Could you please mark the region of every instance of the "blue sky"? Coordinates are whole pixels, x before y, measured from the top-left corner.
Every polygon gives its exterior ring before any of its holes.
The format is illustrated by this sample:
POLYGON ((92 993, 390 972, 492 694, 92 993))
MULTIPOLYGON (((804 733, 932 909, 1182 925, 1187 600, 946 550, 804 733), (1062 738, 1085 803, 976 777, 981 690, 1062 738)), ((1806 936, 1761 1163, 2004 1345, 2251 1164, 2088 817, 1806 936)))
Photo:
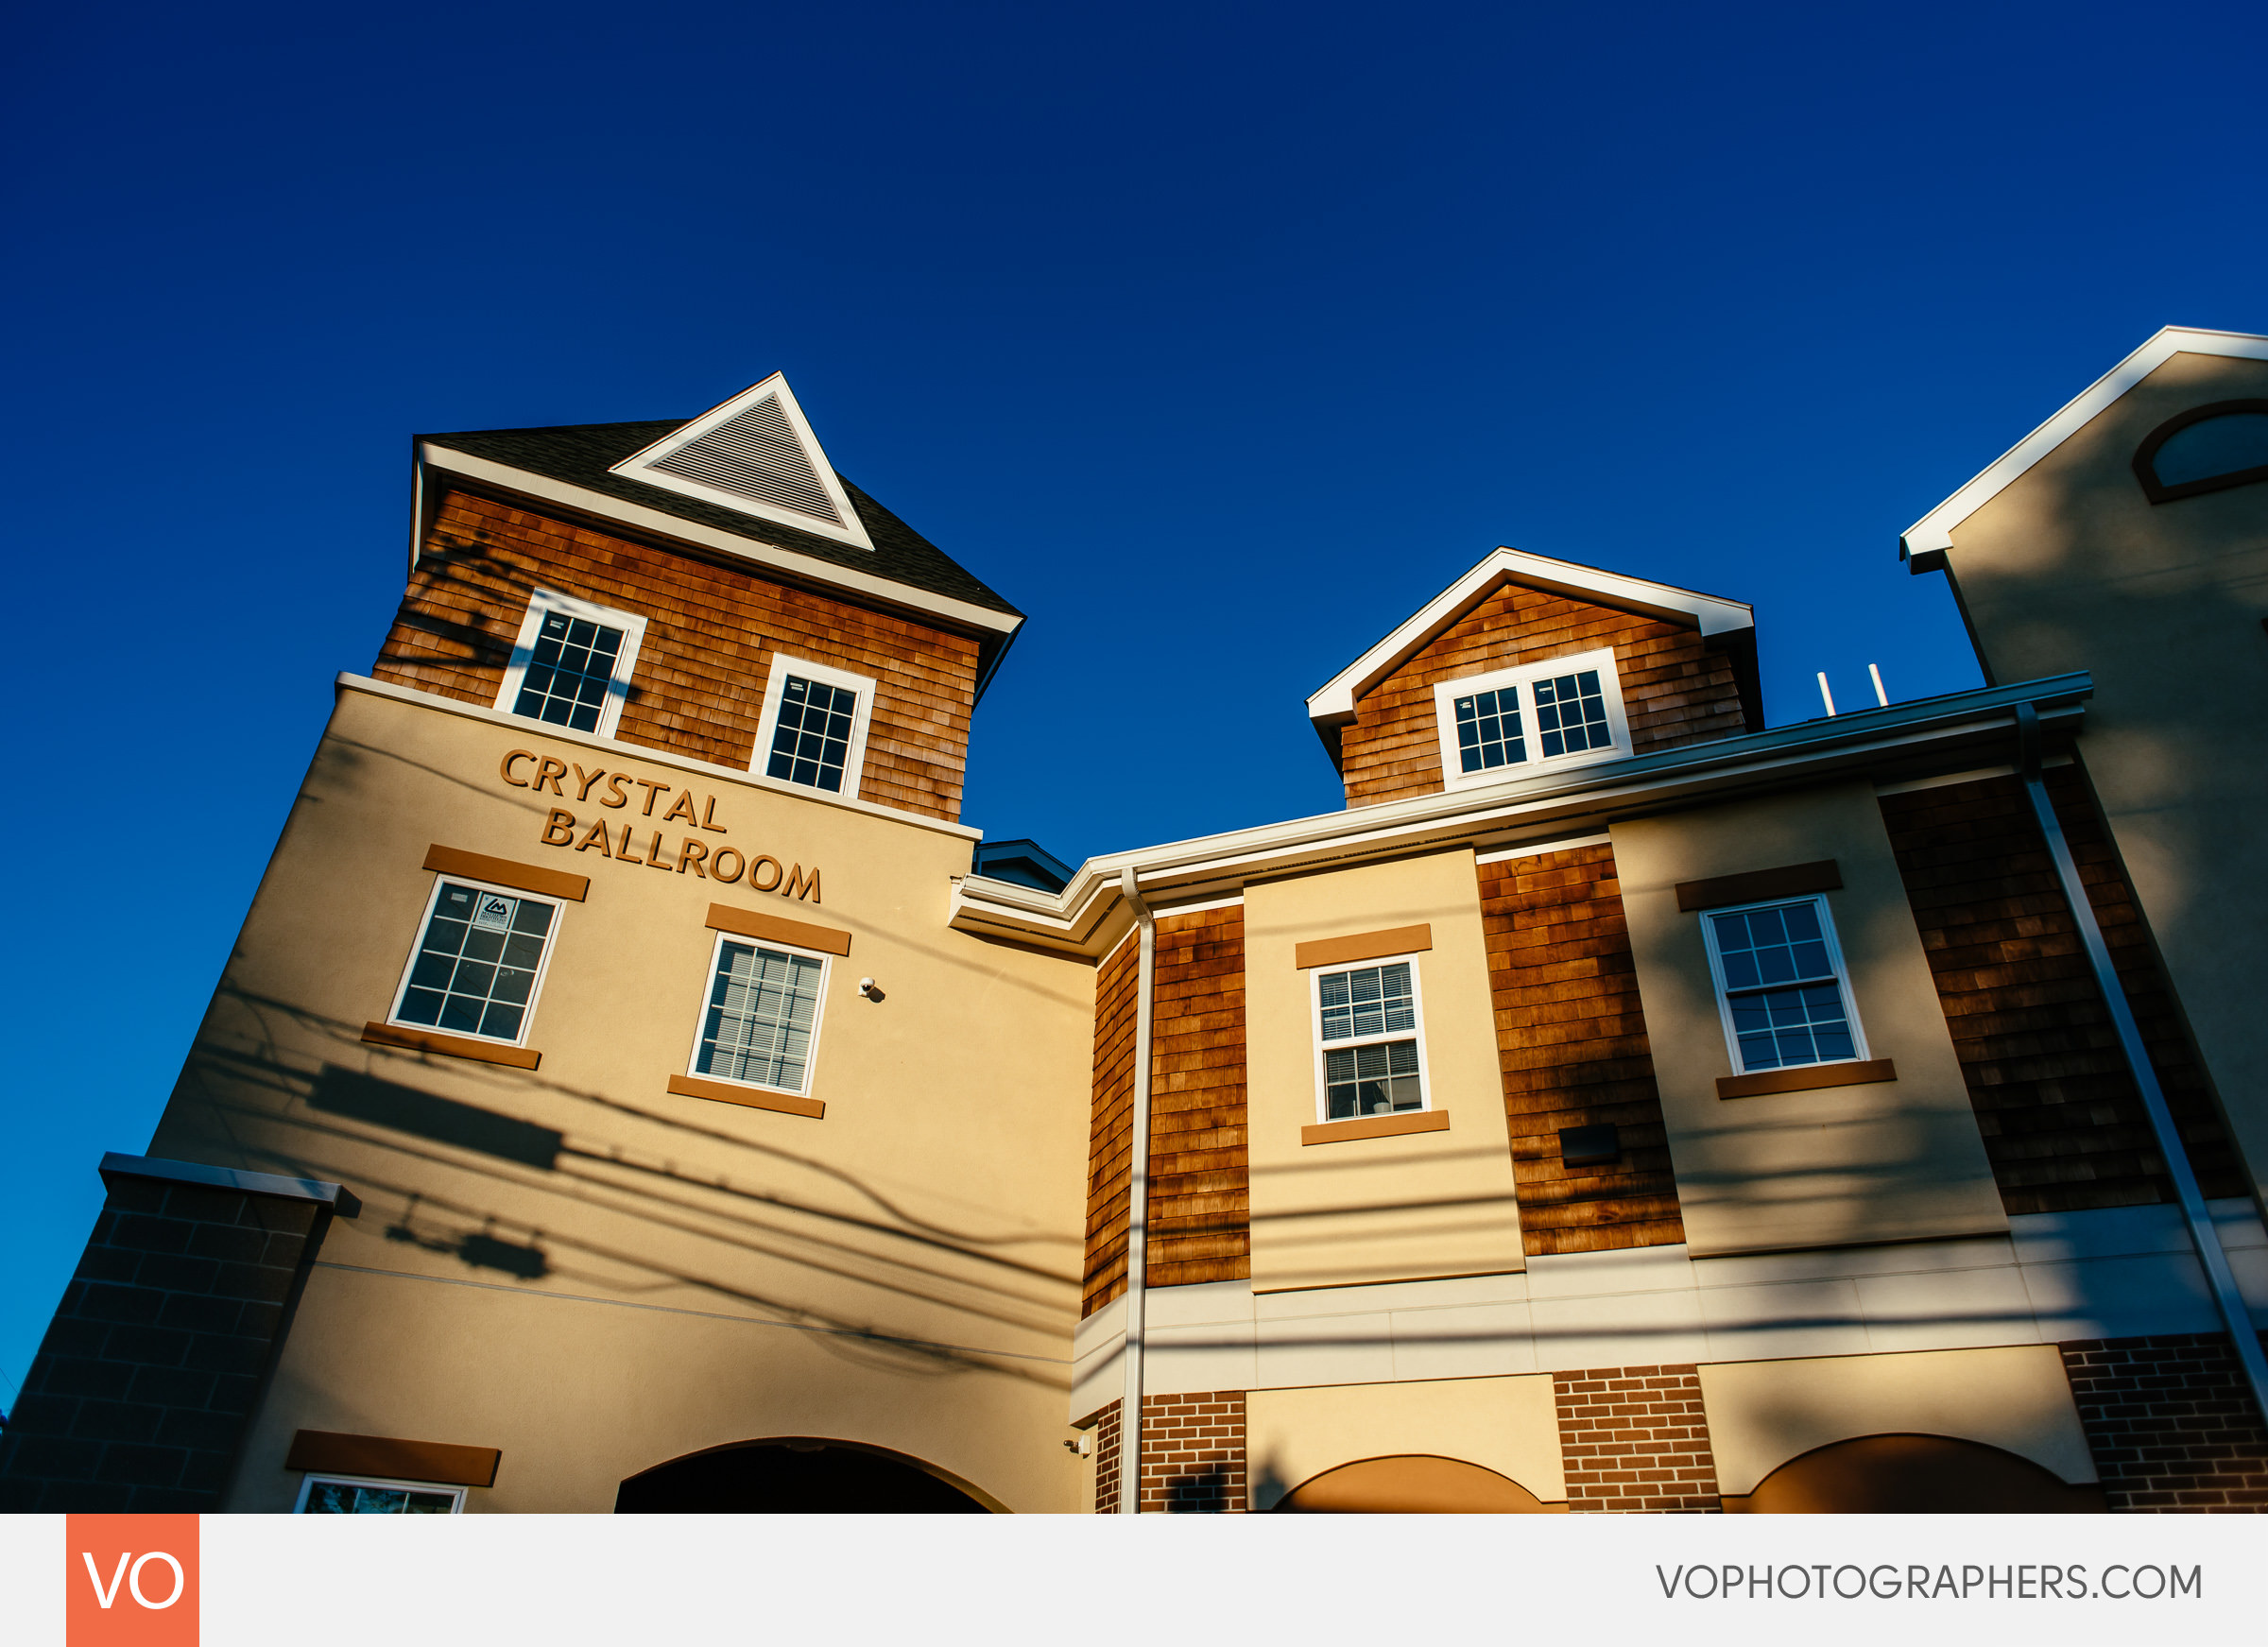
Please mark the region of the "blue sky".
POLYGON ((1976 682, 1943 580, 1904 575, 1896 534, 2164 323, 2268 332, 2258 70, 2268 14, 2242 5, 1650 8, 1273 5, 680 7, 262 8, 52 8, 19 18, 8 107, 5 418, 20 676, 14 941, 8 945, 9 1194, 0 1200, 0 1404, 9 1404, 100 1203, 99 1153, 143 1150, 345 670, 368 668, 401 592, 411 432, 687 416, 784 369, 836 465, 1032 615, 976 721, 967 817, 997 837, 1030 834, 1065 858, 1333 808, 1338 794, 1300 700, 1491 547, 1503 542, 1755 602, 1773 723, 1816 714, 1815 670, 1858 702, 1874 661, 1899 699, 1976 682))

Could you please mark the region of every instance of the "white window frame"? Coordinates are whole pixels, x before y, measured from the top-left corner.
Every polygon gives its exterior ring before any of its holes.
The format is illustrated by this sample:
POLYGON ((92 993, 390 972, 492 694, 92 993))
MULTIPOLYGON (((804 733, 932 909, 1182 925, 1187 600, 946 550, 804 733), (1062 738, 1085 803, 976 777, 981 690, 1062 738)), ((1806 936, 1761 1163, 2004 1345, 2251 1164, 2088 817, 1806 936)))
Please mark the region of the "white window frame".
POLYGON ((1629 757, 1632 746, 1613 647, 1561 656, 1482 675, 1435 683, 1434 698, 1445 788, 1453 790, 1499 782, 1548 769, 1568 769, 1629 757), (1533 689, 1533 682, 1588 671, 1598 671, 1612 742, 1607 747, 1549 757, 1541 755, 1533 689), (1523 740, 1529 752, 1523 762, 1468 774, 1461 769, 1453 701, 1464 695, 1510 689, 1519 695, 1523 740))
POLYGON ((452 1501, 451 1515, 462 1514, 468 1488, 458 1484, 384 1478, 371 1478, 323 1471, 309 1471, 304 1474, 292 1514, 307 1514, 306 1505, 318 1483, 450 1495, 452 1501))
MULTIPOLYGON (((1318 1123, 1330 1123, 1326 1052, 1412 1039, 1417 1043, 1421 1103, 1418 1109, 1390 1112, 1397 1115, 1421 1114, 1435 1107, 1425 1037, 1420 952, 1409 952, 1310 968, 1309 1032, 1313 1050, 1315 1115, 1318 1123), (1320 985, 1324 976, 1406 963, 1410 968, 1414 1029, 1326 1042, 1322 1036, 1320 985)), ((1341 1117, 1338 1121, 1384 1117, 1341 1117)))
MULTIPOLYGON (((1830 906, 1824 895, 1813 894, 1760 900, 1709 908, 1698 912, 1723 1030, 1734 1073, 1769 1073, 1784 1071, 1820 1068, 1868 1059, 1867 1043, 1830 906), (1761 909, 1784 907, 1799 903, 1813 904, 1855 1050, 1849 1056, 1819 1060, 1807 1064, 1778 1064, 1752 1072, 1745 1064, 1735 1029, 1730 992, 1727 987, 1713 918, 1761 909)), ((1764 988, 1793 987, 1796 985, 1764 986, 1764 988)), ((1743 989, 1744 994, 1761 993, 1762 989, 1743 989)))
POLYGON ((388 1008, 387 1024, 418 1033, 443 1035, 488 1044, 525 1047, 565 916, 565 901, 461 875, 435 871, 434 882, 411 937, 407 958, 402 968, 388 1008), (522 1020, 519 1037, 509 1039, 408 1021, 401 1017, 401 1009, 443 884, 455 884, 517 900, 548 903, 555 911, 522 1020))
POLYGON ((775 651, 771 660, 750 772, 766 782, 785 784, 792 789, 851 799, 859 797, 869 726, 878 684, 875 678, 775 651), (857 704, 845 765, 845 787, 839 793, 768 776, 767 771, 786 679, 792 675, 855 693, 857 704))
MULTIPOLYGON (((516 705, 544 617, 556 612, 622 630, 624 639, 596 726, 589 735, 612 738, 624 707, 647 622, 646 617, 608 608, 560 592, 539 588, 533 591, 494 706, 502 712, 517 715, 516 705)), ((552 725, 528 716, 538 726, 552 725)))
POLYGON ((814 1085, 829 989, 832 981, 833 958, 824 952, 787 943, 720 931, 712 946, 702 986, 684 1073, 691 1079, 808 1098, 814 1085), (821 968, 809 1043, 804 1061, 804 1079, 801 1088, 788 1088, 705 1072, 698 1068, 707 1016, 721 962, 723 948, 729 943, 771 950, 819 962, 821 968))

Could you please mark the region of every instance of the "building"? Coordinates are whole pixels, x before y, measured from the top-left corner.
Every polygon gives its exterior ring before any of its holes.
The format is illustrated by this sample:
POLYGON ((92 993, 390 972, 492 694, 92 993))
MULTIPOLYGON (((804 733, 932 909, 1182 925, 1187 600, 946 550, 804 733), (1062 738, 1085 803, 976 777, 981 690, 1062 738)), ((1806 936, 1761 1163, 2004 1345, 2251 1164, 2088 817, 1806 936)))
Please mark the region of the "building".
POLYGON ((2268 338, 2168 329, 1906 534, 1913 570, 1949 575, 1990 685, 1767 729, 1744 604, 1500 548, 1308 698, 1348 798, 1344 811, 1063 866, 1028 840, 983 846, 958 814, 971 712, 1022 616, 835 471, 777 376, 690 421, 427 436, 419 441, 411 579, 378 662, 338 681, 337 707, 154 1139, 101 1164, 111 1196, 0 1448, 0 1505, 15 1508, 1337 1510, 2252 1509, 2268 1501, 2258 1316, 2268 1304, 2266 1036, 2242 981, 2262 969, 2247 704, 2268 675, 2268 338))

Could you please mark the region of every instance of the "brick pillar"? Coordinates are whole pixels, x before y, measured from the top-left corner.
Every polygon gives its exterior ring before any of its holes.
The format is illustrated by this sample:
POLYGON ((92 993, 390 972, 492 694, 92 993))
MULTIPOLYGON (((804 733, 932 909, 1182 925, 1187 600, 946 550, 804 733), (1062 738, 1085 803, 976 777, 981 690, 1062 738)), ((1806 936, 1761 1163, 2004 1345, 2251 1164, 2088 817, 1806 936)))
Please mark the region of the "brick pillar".
POLYGON ((0 1447, 0 1511, 200 1512, 216 1509, 316 1225, 327 1205, 305 1197, 134 1175, 106 1168, 109 1199, 26 1380, 0 1447))
POLYGON ((2129 1512, 2259 1513, 2268 1510, 2268 1436, 2226 1333, 2196 1333, 2073 1342, 2059 1347, 2109 1509, 2129 1512))
POLYGON ((1695 1365, 1679 1364, 1597 1369, 1555 1375, 1555 1391, 1570 1512, 1718 1512, 1722 1508, 1695 1365))
MULTIPOLYGON (((1145 1397, 1143 1406, 1141 1511, 1145 1514, 1226 1513, 1246 1511, 1245 1392, 1228 1391, 1145 1397)), ((1108 1408, 1098 1425, 1096 1483, 1097 1513, 1116 1513, 1121 1458, 1119 1407, 1108 1408)))

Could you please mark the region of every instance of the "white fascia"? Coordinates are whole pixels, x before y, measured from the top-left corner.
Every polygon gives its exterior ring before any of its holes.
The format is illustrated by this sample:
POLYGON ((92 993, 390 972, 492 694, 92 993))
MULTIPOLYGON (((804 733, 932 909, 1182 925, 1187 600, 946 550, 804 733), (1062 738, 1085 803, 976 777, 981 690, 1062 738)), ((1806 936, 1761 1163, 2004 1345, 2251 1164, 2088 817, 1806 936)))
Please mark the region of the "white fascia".
POLYGON ((1023 619, 691 521, 522 470, 425 441, 419 443, 420 465, 629 527, 641 533, 719 551, 805 581, 1004 637, 1021 628, 1023 619))
POLYGON ((610 467, 610 472, 757 517, 770 520, 871 551, 873 543, 782 372, 777 372, 610 467), (700 437, 757 402, 775 395, 821 486, 845 524, 837 526, 801 511, 773 506, 654 468, 656 463, 700 437))
POLYGON ((1662 750, 1570 772, 1538 772, 1479 788, 1428 795, 1092 858, 1057 895, 971 875, 954 883, 948 919, 956 930, 1090 956, 1108 951, 1128 920, 1119 890, 1122 869, 1137 868, 1146 896, 1160 901, 1227 895, 1254 878, 1348 866, 1388 856, 1485 843, 1493 850, 1536 840, 1564 845, 1571 834, 1593 835, 1609 821, 1701 804, 1729 795, 1749 795, 1868 774, 1884 768, 1977 764, 1977 755, 2007 746, 2015 735, 2015 704, 2033 703, 2044 728, 2065 731, 2080 723, 2093 685, 2088 675, 2073 674, 1819 719, 1748 736, 1662 750))
POLYGON ((1908 529, 1900 538, 1900 558, 1913 559, 1943 554, 1952 547, 1951 533, 1977 511, 2172 356, 2183 352, 2248 359, 2268 359, 2268 335, 2168 326, 2164 328, 1908 529))
POLYGON ((1500 546, 1306 700, 1311 720, 1320 724, 1344 723, 1353 718, 1355 700, 1465 615, 1504 580, 1576 599, 1594 602, 1696 627, 1704 636, 1754 627, 1753 610, 1746 604, 1500 546))

